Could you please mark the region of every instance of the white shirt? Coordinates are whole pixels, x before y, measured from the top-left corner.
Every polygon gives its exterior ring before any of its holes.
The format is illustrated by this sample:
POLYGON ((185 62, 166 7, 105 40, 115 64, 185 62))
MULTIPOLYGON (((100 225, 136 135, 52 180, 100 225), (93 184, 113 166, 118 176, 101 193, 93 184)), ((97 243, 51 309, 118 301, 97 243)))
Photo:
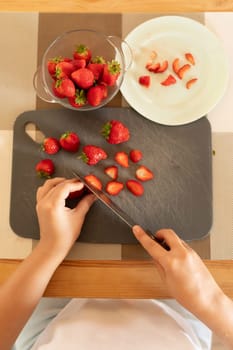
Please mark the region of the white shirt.
POLYGON ((74 350, 88 350, 92 349, 99 350, 144 350, 147 346, 150 350, 155 349, 190 350, 204 349, 201 345, 191 326, 182 316, 165 304, 156 300, 84 299, 73 299, 54 319, 40 335, 31 350, 74 350))

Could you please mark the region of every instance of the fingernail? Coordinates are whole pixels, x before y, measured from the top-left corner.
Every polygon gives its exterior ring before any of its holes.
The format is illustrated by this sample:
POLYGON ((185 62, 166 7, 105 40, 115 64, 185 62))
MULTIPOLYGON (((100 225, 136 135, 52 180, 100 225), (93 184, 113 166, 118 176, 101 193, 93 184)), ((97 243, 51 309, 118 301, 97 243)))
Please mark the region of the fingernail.
POLYGON ((132 229, 134 234, 135 234, 139 233, 141 228, 140 227, 139 225, 135 225, 135 227, 134 225, 132 229))

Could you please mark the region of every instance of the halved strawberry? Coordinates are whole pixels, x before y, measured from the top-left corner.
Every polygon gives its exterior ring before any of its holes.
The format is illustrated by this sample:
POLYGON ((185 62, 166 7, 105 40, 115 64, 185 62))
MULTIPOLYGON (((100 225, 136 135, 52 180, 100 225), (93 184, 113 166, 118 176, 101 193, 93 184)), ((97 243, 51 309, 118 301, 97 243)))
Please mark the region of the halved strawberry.
POLYGON ((83 147, 82 153, 80 157, 86 164, 90 165, 94 165, 98 163, 98 162, 107 158, 107 153, 100 147, 93 145, 87 145, 83 147))
POLYGON ((136 149, 132 150, 131 150, 129 154, 129 157, 132 162, 136 163, 142 159, 142 155, 143 156, 141 151, 136 149))
POLYGON ((53 161, 50 159, 43 159, 36 164, 35 169, 38 175, 39 176, 43 178, 50 178, 53 173, 54 173, 55 169, 55 167, 53 161))
POLYGON ((147 181, 153 179, 154 175, 152 171, 148 168, 145 166, 142 165, 138 167, 136 171, 136 175, 137 179, 141 180, 142 181, 147 181))
POLYGON ((107 183, 106 188, 106 192, 111 195, 113 196, 118 195, 120 191, 124 188, 124 184, 122 182, 116 181, 111 181, 107 183))
POLYGON ((184 65, 179 69, 177 74, 180 79, 182 79, 186 71, 188 71, 191 67, 191 65, 190 64, 186 64, 184 65))
POLYGON ((138 82, 142 85, 146 87, 149 87, 150 85, 150 76, 146 75, 142 76, 141 75, 138 79, 138 82))
POLYGON ((116 180, 118 176, 118 167, 114 165, 110 166, 109 166, 104 169, 105 174, 107 175, 114 180, 116 180))
POLYGON ((190 89, 193 84, 197 82, 195 81, 199 80, 197 78, 194 78, 190 79, 190 80, 186 82, 186 88, 189 89, 190 89))
POLYGON ((102 184, 101 180, 96 176, 92 174, 87 174, 89 175, 84 176, 84 178, 89 185, 97 189, 98 190, 102 190, 103 185, 102 184))
POLYGON ((117 163, 123 167, 127 168, 128 166, 129 168, 129 159, 127 153, 123 151, 120 151, 115 154, 115 158, 114 158, 117 163))
POLYGON ((161 64, 160 65, 160 66, 156 71, 155 73, 160 73, 165 72, 168 67, 168 61, 166 60, 161 64))
POLYGON ((195 65, 195 60, 193 55, 189 52, 187 53, 185 53, 185 58, 193 65, 195 65))
POLYGON ((57 153, 60 149, 60 145, 58 140, 56 138, 52 137, 49 137, 45 138, 42 144, 42 150, 48 154, 53 154, 57 153))
POLYGON ((85 59, 87 62, 90 61, 92 55, 91 51, 86 45, 82 44, 78 45, 73 53, 74 60, 75 59, 85 59))
POLYGON ((136 196, 142 196, 144 192, 144 188, 142 184, 137 181, 133 179, 131 179, 126 182, 126 185, 129 191, 136 196))
POLYGON ((176 83, 176 80, 174 76, 170 74, 165 80, 160 83, 161 85, 165 86, 169 86, 176 83))

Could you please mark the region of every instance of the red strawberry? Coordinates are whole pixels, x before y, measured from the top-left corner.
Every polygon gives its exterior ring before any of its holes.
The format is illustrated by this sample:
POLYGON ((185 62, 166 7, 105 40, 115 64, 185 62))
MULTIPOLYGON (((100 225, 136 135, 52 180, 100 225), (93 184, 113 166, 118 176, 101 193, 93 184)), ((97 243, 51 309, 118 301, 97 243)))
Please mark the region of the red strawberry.
POLYGON ((92 71, 86 68, 80 68, 72 73, 71 76, 73 80, 79 87, 83 89, 87 89, 93 85, 94 83, 94 75, 92 71))
POLYGON ((141 75, 138 79, 138 82, 142 85, 146 87, 149 87, 150 85, 150 76, 146 75, 142 76, 141 75))
POLYGON ((129 161, 127 153, 126 153, 122 151, 118 152, 117 152, 115 156, 115 161, 120 165, 123 167, 127 168, 128 166, 129 168, 129 161))
POLYGON ((114 180, 116 180, 118 176, 118 167, 114 165, 112 166, 106 167, 104 170, 105 174, 107 175, 114 180))
POLYGON ((85 68, 86 66, 86 60, 84 59, 75 59, 71 61, 75 69, 74 70, 80 69, 81 68, 85 68))
POLYGON ((42 146, 43 151, 47 153, 48 154, 53 154, 57 153, 60 149, 60 145, 58 140, 57 139, 52 137, 49 137, 44 139, 42 146))
POLYGON ((77 46, 73 54, 74 59, 84 59, 88 62, 91 58, 92 54, 90 49, 85 45, 83 44, 81 44, 77 46))
POLYGON ((80 140, 77 134, 74 132, 66 131, 68 132, 63 133, 61 136, 59 141, 62 148, 67 151, 70 152, 75 152, 79 149, 80 141, 80 140))
POLYGON ((61 79, 67 77, 69 78, 71 74, 75 69, 73 64, 70 62, 62 61, 56 65, 55 74, 55 75, 57 79, 61 79))
POLYGON ((69 102, 73 107, 78 108, 79 108, 85 105, 87 100, 86 97, 85 91, 84 90, 80 90, 76 89, 75 96, 71 97, 68 98, 69 102))
POLYGON ((61 98, 65 98, 66 96, 60 93, 59 94, 59 89, 56 88, 56 83, 58 82, 54 81, 52 87, 53 92, 56 97, 61 98))
POLYGON ((134 149, 135 150, 131 150, 129 154, 129 157, 131 161, 135 163, 139 162, 142 158, 142 152, 140 150, 134 149))
POLYGON ((103 98, 103 90, 100 86, 96 85, 89 88, 87 94, 87 100, 90 105, 94 106, 98 106, 101 102, 103 98))
POLYGON ((190 79, 190 80, 186 82, 186 88, 189 89, 190 89, 193 84, 197 82, 195 81, 199 80, 197 78, 194 78, 190 79))
POLYGON ((186 71, 187 71, 191 68, 190 64, 186 64, 184 65, 179 69, 177 74, 180 79, 182 79, 186 71))
POLYGON ((165 72, 168 67, 168 62, 169 61, 165 60, 156 71, 155 73, 160 73, 165 72))
POLYGON ((108 143, 113 144, 117 144, 125 142, 129 140, 130 136, 129 130, 123 123, 118 120, 111 120, 103 125, 101 132, 102 134, 105 138, 108 143))
POLYGON ((173 71, 174 71, 177 75, 180 67, 179 66, 180 61, 179 58, 178 58, 174 59, 174 60, 172 64, 173 71))
POLYGON ((82 160, 89 165, 94 165, 98 163, 98 162, 107 158, 107 153, 100 147, 93 145, 87 145, 83 147, 83 151, 81 155, 82 160))
POLYGON ((105 62, 104 58, 101 56, 96 56, 95 58, 91 60, 87 67, 89 69, 93 72, 95 79, 95 80, 99 80, 102 75, 103 70, 105 62))
POLYGON ((56 92, 60 95, 68 97, 71 97, 75 95, 75 86, 71 79, 65 78, 64 78, 62 79, 57 80, 54 88, 56 92))
POLYGON ((185 53, 185 58, 193 65, 195 65, 195 60, 193 55, 189 52, 187 53, 185 53))
POLYGON ((144 192, 144 188, 143 188, 142 184, 135 180, 131 179, 126 182, 126 185, 129 191, 136 196, 142 196, 144 192))
POLYGON ((108 63, 104 65, 102 77, 102 83, 103 81, 106 85, 111 86, 115 85, 117 79, 120 73, 121 69, 120 65, 117 61, 113 60, 110 62, 106 62, 108 63))
POLYGON ((141 180, 142 181, 147 181, 153 179, 154 175, 152 171, 146 167, 142 165, 142 166, 139 167, 136 171, 136 175, 137 179, 141 180))
POLYGON ((35 169, 38 175, 43 178, 50 178, 53 173, 54 173, 55 169, 55 167, 53 161, 49 159, 44 159, 37 163, 35 169))
POLYGON ((154 63, 150 61, 146 64, 145 68, 149 71, 154 73, 158 72, 157 71, 160 67, 160 63, 154 63))
POLYGON ((98 190, 102 190, 102 183, 100 179, 94 175, 92 174, 88 174, 90 175, 86 175, 84 178, 88 184, 98 190))
POLYGON ((72 192, 69 193, 68 199, 72 199, 79 198, 84 194, 85 190, 84 186, 81 190, 79 190, 72 192))
POLYGON ((47 67, 49 74, 53 77, 55 76, 56 68, 57 64, 63 60, 61 56, 57 57, 55 57, 51 59, 49 59, 47 63, 47 67))
POLYGON ((124 184, 121 182, 115 181, 111 181, 107 183, 106 188, 106 192, 107 192, 111 195, 113 196, 118 195, 120 191, 124 188, 124 184))
POLYGON ((165 80, 161 82, 161 85, 166 86, 168 86, 176 83, 176 80, 174 76, 170 74, 165 80))

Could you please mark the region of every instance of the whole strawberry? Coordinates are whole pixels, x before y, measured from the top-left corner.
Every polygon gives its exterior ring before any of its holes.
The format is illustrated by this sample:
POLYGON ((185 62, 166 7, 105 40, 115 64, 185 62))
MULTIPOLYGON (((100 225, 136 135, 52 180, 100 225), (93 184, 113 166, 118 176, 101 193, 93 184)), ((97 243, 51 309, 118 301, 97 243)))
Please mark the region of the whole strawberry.
POLYGON ((108 143, 113 144, 117 144, 122 143, 128 141, 130 137, 130 133, 129 130, 123 123, 118 120, 112 120, 104 124, 104 125, 101 132, 102 134, 105 138, 108 143))
POLYGON ((104 65, 103 69, 102 78, 102 82, 109 86, 111 86, 115 85, 117 79, 120 73, 121 69, 119 62, 113 60, 110 62, 106 62, 108 63, 104 65))
POLYGON ((39 176, 43 178, 50 178, 53 173, 54 173, 55 169, 55 167, 53 161, 49 159, 44 159, 42 160, 36 164, 35 169, 38 175, 39 176))
POLYGON ((60 145, 58 140, 57 139, 52 137, 49 137, 44 139, 42 146, 43 151, 47 153, 48 154, 53 154, 57 153, 60 149, 60 145))
POLYGON ((53 77, 55 76, 56 68, 57 64, 63 60, 61 56, 57 56, 57 57, 52 58, 48 60, 47 64, 47 68, 50 75, 53 77))
POLYGON ((94 106, 98 106, 101 102, 103 98, 103 88, 97 85, 89 88, 87 94, 87 100, 90 105, 94 106))
POLYGON ((94 165, 98 163, 98 162, 107 158, 107 153, 100 147, 93 145, 87 145, 85 146, 84 146, 82 151, 81 158, 86 164, 90 165, 94 165))
POLYGON ((71 74, 75 69, 74 65, 70 62, 62 61, 56 65, 55 74, 55 75, 57 79, 61 79, 67 77, 69 78, 71 74))
POLYGON ((77 46, 73 54, 73 58, 76 59, 85 59, 87 62, 90 61, 92 55, 91 51, 86 45, 82 44, 81 44, 77 46))
POLYGON ((81 89, 82 90, 76 89, 75 96, 71 97, 68 98, 69 103, 74 107, 77 108, 79 108, 85 105, 87 101, 85 91, 81 89))
POLYGON ((72 71, 71 77, 76 84, 77 84, 79 88, 83 89, 87 89, 93 85, 94 83, 94 75, 92 71, 87 68, 81 68, 77 70, 73 72, 72 71))
POLYGON ((75 95, 75 86, 72 80, 68 78, 63 78, 56 81, 55 86, 54 88, 57 94, 63 96, 67 97, 71 97, 75 95))
POLYGON ((101 56, 96 56, 96 57, 92 59, 90 63, 88 64, 87 68, 91 70, 93 72, 95 80, 99 80, 102 75, 103 70, 105 62, 104 58, 101 56))
POLYGON ((65 150, 69 152, 74 152, 78 151, 80 143, 80 140, 77 134, 74 132, 66 131, 68 132, 63 133, 60 138, 59 140, 61 147, 65 150))

